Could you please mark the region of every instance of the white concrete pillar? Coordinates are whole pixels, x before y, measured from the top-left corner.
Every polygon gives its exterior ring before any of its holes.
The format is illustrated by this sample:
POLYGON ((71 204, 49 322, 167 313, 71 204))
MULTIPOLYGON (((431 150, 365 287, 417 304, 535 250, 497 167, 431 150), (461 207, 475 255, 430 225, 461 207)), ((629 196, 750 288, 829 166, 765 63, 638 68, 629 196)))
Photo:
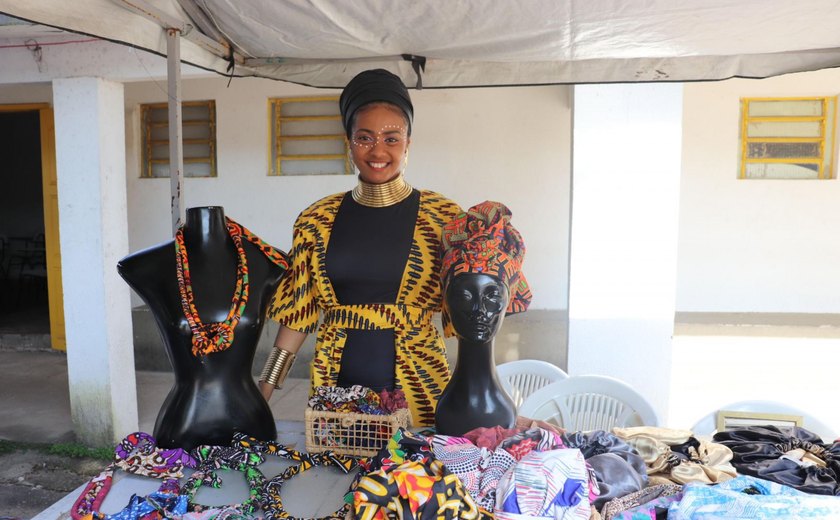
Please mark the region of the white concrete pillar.
POLYGON ((124 96, 122 84, 96 78, 54 79, 53 88, 63 284, 71 410, 76 434, 80 441, 92 445, 112 445, 125 435, 138 429, 138 420, 129 287, 118 277, 116 262, 128 253, 126 194, 124 96))
POLYGON ((679 186, 681 170, 682 84, 618 84, 575 86, 574 109, 570 266, 568 368, 571 375, 592 374, 608 375, 624 380, 643 394, 655 408, 663 424, 667 417, 676 286, 679 186))

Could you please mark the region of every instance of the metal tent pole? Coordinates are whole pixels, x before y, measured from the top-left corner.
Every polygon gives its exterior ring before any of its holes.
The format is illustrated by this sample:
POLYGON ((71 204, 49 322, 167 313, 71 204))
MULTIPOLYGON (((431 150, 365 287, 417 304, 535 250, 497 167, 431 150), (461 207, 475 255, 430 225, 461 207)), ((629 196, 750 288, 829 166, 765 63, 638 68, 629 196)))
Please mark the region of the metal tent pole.
POLYGON ((183 222, 185 217, 183 190, 183 155, 182 132, 181 79, 180 56, 180 30, 169 27, 166 31, 167 37, 167 63, 169 142, 169 146, 171 213, 173 235, 183 222))

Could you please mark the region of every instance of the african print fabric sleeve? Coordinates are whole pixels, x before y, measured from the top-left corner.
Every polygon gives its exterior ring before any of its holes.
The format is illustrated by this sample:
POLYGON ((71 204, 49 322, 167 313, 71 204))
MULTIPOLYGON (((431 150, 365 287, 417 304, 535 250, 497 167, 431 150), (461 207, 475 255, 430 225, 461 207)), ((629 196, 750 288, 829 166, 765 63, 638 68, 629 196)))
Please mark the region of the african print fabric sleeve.
MULTIPOLYGON (((429 229, 422 229, 421 234, 425 239, 420 242, 421 244, 434 245, 434 250, 428 252, 428 258, 432 261, 431 268, 428 272, 434 279, 428 282, 433 288, 432 290, 424 289, 421 285, 419 290, 415 289, 407 300, 417 300, 416 304, 430 306, 436 311, 442 310, 443 302, 443 297, 440 279, 442 250, 441 245, 441 231, 444 225, 463 212, 462 208, 455 202, 437 193, 429 191, 423 191, 425 204, 421 206, 421 212, 426 218, 428 223, 434 226, 435 231, 432 237, 427 236, 429 229)), ((451 323, 448 319, 448 315, 444 312, 442 323, 444 337, 453 337, 455 333, 451 323)), ((413 256, 419 252, 412 251, 413 256)))
POLYGON ((318 323, 319 311, 316 277, 318 272, 314 257, 317 247, 325 248, 324 243, 317 220, 316 203, 298 216, 294 225, 292 248, 290 252, 290 266, 282 280, 269 306, 268 317, 291 329, 309 334, 315 332, 318 323))

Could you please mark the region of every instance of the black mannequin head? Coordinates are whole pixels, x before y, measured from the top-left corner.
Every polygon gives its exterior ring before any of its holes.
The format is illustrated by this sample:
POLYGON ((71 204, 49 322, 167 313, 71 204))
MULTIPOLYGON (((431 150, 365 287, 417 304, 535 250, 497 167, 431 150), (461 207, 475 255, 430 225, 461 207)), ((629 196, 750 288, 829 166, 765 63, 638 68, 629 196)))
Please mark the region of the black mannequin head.
POLYGON ((480 273, 465 273, 454 276, 446 288, 445 300, 456 336, 460 339, 477 342, 484 342, 492 340, 501 327, 509 299, 509 288, 496 277, 480 273))

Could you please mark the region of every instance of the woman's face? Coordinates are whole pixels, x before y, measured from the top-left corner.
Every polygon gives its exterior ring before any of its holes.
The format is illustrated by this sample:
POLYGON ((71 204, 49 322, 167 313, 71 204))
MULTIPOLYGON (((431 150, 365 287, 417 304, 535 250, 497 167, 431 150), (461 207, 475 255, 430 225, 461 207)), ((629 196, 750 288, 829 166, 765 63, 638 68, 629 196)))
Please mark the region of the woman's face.
POLYGON ((495 277, 485 274, 469 273, 455 276, 449 284, 446 290, 446 303, 454 330, 459 338, 475 341, 484 342, 493 338, 500 329, 508 303, 509 295, 508 288, 495 277))
POLYGON ((359 171, 360 177, 363 181, 374 184, 380 184, 394 179, 403 169, 410 140, 407 131, 407 124, 404 114, 398 108, 387 105, 375 104, 360 109, 355 115, 350 141, 351 158, 359 171))

